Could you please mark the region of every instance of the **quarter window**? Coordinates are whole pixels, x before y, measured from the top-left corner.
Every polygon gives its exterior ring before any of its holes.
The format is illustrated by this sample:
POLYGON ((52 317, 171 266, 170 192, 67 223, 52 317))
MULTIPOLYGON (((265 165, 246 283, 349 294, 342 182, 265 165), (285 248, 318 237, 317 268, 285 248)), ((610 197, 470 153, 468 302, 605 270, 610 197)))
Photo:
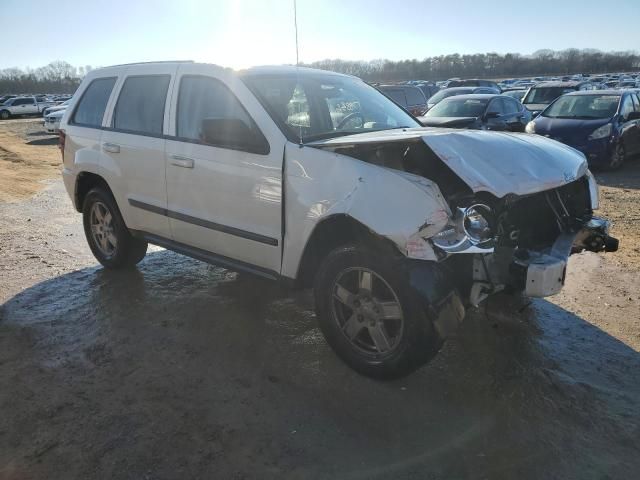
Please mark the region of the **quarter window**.
POLYGON ((177 123, 177 136, 181 138, 203 141, 202 122, 205 118, 233 118, 241 120, 251 129, 251 123, 248 116, 235 97, 217 80, 204 77, 185 77, 181 80, 178 100, 177 123))
POLYGON ((73 117, 73 123, 81 125, 93 126, 97 127, 101 126, 107 103, 117 78, 113 77, 111 78, 103 78, 92 81, 85 91, 80 100, 73 117))
POLYGON ((166 96, 170 79, 170 75, 151 75, 149 76, 137 76, 127 78, 120 93, 114 114, 113 125, 114 129, 150 135, 162 135, 166 96))

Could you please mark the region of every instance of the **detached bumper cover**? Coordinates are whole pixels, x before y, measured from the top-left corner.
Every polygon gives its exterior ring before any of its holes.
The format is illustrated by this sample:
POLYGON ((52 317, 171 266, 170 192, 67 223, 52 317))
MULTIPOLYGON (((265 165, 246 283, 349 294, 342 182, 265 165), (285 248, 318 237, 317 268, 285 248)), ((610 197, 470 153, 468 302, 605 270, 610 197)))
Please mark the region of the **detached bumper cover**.
POLYGON ((608 235, 609 223, 605 220, 594 216, 579 232, 561 234, 550 249, 540 252, 519 249, 514 252, 514 259, 509 269, 513 285, 524 290, 525 295, 532 297, 544 297, 558 294, 564 284, 568 259, 571 254, 584 250, 597 252, 604 251, 610 252, 618 250, 618 240, 608 235))

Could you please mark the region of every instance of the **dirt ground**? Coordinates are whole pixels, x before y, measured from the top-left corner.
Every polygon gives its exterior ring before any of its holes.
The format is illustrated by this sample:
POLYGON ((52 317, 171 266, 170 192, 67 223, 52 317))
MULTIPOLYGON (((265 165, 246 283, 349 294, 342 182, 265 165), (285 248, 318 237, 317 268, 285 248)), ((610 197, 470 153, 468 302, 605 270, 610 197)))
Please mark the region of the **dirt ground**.
POLYGON ((640 461, 640 162, 629 163, 621 172, 597 175, 602 185, 602 213, 614 221, 613 234, 622 239, 621 251, 609 255, 583 254, 572 256, 566 289, 554 298, 539 300, 497 296, 469 314, 456 338, 450 340, 432 363, 401 382, 377 382, 359 376, 343 365, 328 348, 317 328, 308 291, 291 294, 274 284, 211 266, 153 247, 136 272, 114 273, 100 269, 85 243, 79 215, 73 210, 58 175, 59 161, 55 138, 42 135, 37 121, 0 121, 0 303, 0 415, 0 479, 88 479, 262 478, 431 479, 637 479, 640 461))

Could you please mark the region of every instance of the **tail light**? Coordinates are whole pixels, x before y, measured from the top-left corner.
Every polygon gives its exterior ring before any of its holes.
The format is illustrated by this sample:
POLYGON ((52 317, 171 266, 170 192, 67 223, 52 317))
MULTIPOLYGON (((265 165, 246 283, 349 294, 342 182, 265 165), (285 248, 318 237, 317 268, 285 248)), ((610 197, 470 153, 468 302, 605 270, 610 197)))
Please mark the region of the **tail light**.
POLYGON ((59 130, 59 140, 58 145, 60 149, 62 157, 63 163, 64 161, 64 154, 66 138, 66 134, 64 130, 59 130))

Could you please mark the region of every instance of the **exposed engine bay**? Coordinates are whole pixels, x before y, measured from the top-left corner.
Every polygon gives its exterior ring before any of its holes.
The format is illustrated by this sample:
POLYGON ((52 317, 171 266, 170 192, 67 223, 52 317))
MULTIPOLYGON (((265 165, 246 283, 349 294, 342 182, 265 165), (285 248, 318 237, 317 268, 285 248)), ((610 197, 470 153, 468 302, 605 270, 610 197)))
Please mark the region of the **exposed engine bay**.
MULTIPOLYGON (((457 279, 457 286, 470 303, 476 305, 490 294, 505 288, 524 291, 526 295, 543 297, 558 293, 564 284, 568 255, 587 249, 595 252, 616 250, 619 242, 608 234, 608 221, 593 216, 593 209, 597 207, 597 187, 589 171, 577 178, 568 178, 564 184, 540 191, 518 195, 511 193, 499 197, 481 187, 473 189, 457 170, 457 174, 421 137, 398 141, 370 142, 323 145, 319 147, 382 167, 406 172, 426 178, 438 186, 451 211, 451 216, 444 229, 421 238, 430 244, 437 256, 437 261, 446 266, 457 279)), ((520 179, 514 176, 510 179, 516 186, 520 179)))

